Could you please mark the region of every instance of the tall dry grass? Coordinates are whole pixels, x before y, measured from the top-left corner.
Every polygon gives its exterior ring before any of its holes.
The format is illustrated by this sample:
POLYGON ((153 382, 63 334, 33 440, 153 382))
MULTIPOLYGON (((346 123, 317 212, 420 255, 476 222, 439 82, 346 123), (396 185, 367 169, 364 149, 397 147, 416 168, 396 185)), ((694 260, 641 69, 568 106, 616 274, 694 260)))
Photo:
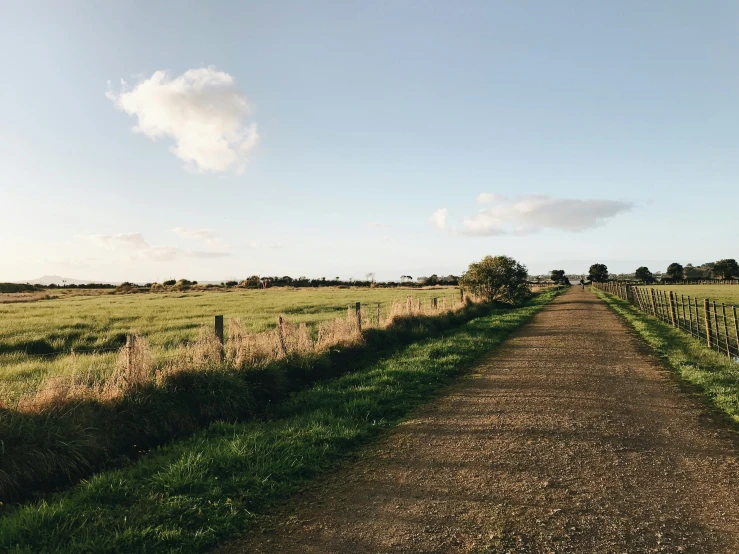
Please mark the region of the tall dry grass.
MULTIPOLYGON (((73 371, 70 375, 49 378, 33 389, 21 394, 16 405, 18 411, 37 413, 61 409, 75 402, 92 399, 103 402, 115 401, 137 387, 162 384, 167 377, 176 373, 222 368, 242 369, 263 367, 273 362, 290 357, 319 353, 329 348, 360 345, 363 341, 362 330, 390 327, 397 319, 412 316, 433 316, 461 309, 465 305, 461 300, 441 298, 437 304, 408 296, 405 301, 395 301, 388 307, 378 309, 371 306, 362 306, 358 314, 353 305, 348 308, 346 316, 322 322, 312 329, 304 323, 294 324, 284 315, 278 315, 275 328, 262 332, 249 332, 241 318, 229 318, 226 336, 223 345, 211 329, 202 326, 196 339, 178 347, 162 358, 156 359, 147 338, 131 333, 128 343, 119 350, 117 360, 111 372, 102 378, 73 371)), ((464 302, 472 302, 472 298, 466 297, 464 302)))

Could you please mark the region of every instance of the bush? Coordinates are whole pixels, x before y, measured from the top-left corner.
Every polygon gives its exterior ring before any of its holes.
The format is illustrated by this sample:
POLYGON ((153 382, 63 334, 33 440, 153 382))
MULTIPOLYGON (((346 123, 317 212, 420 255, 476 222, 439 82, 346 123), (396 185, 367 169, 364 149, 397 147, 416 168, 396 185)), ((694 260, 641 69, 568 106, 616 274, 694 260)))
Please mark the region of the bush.
POLYGON ((504 256, 487 256, 479 262, 470 264, 468 271, 464 273, 460 279, 460 285, 474 294, 483 298, 488 301, 497 300, 512 304, 518 304, 531 295, 527 280, 528 275, 526 267, 510 257, 504 256))

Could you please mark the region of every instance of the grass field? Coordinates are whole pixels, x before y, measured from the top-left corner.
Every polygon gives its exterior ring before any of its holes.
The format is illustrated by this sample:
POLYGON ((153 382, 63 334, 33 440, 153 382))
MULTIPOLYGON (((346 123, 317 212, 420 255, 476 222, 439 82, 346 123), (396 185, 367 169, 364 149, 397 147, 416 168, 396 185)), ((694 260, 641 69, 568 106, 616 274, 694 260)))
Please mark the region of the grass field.
POLYGON ((492 312, 434 337, 416 342, 349 374, 319 383, 276 405, 272 417, 244 423, 219 422, 191 437, 153 451, 123 469, 104 472, 51 499, 8 510, 0 520, 0 551, 12 553, 67 552, 204 552, 225 539, 242 533, 265 509, 285 501, 311 479, 335 465, 341 457, 394 426, 413 409, 503 341, 510 334, 557 295, 556 289, 540 293, 520 308, 494 308, 492 312))
POLYGON ((652 288, 664 290, 671 290, 679 295, 690 296, 691 298, 698 298, 700 302, 707 297, 718 304, 722 303, 739 307, 739 285, 656 285, 656 286, 646 288, 652 288))
POLYGON ((135 332, 146 338, 157 356, 165 355, 167 351, 196 338, 202 326, 212 327, 214 315, 223 315, 227 319, 240 317, 247 331, 258 332, 275 327, 277 314, 285 314, 291 323, 306 323, 310 325, 339 317, 358 301, 374 310, 379 302, 386 313, 393 301, 404 301, 408 295, 428 301, 432 298, 458 299, 458 289, 451 287, 439 287, 431 289, 341 289, 337 288, 301 289, 235 290, 227 292, 195 292, 121 295, 98 293, 88 296, 74 295, 28 303, 0 304, 0 380, 38 382, 48 376, 64 375, 74 372, 100 374, 109 371, 115 362, 118 348, 123 344, 127 333, 135 332), (66 355, 70 351, 105 350, 94 355, 84 354, 66 355))

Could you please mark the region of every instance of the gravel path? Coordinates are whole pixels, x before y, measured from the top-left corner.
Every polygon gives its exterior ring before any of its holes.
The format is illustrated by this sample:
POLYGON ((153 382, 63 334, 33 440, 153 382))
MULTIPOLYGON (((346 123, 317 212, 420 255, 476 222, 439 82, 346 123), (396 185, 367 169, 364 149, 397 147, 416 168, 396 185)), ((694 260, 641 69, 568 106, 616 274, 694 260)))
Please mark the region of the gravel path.
POLYGON ((382 441, 365 449, 359 457, 296 498, 289 508, 262 520, 253 534, 223 547, 219 552, 353 553, 398 552, 523 552, 542 553, 739 552, 739 442, 662 370, 620 321, 595 295, 574 287, 539 314, 479 367, 478 374, 455 385, 441 398, 421 410, 382 441))

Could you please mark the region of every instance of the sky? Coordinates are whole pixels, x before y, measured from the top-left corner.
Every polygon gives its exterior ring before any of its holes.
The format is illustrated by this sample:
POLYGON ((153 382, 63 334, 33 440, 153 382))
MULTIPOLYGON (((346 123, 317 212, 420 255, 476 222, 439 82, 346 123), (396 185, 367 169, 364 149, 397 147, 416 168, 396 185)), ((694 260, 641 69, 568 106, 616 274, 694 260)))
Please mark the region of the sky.
POLYGON ((0 281, 26 280, 49 274, 89 280, 150 282, 176 278, 219 281, 257 274, 320 277, 398 279, 400 275, 459 274, 484 255, 513 256, 536 274, 559 268, 579 274, 598 261, 619 273, 647 264, 654 272, 674 261, 694 264, 739 256, 739 3, 734 1, 566 2, 532 1, 436 2, 432 1, 134 2, 0 0, 0 51, 4 52, 0 97, 0 281))

